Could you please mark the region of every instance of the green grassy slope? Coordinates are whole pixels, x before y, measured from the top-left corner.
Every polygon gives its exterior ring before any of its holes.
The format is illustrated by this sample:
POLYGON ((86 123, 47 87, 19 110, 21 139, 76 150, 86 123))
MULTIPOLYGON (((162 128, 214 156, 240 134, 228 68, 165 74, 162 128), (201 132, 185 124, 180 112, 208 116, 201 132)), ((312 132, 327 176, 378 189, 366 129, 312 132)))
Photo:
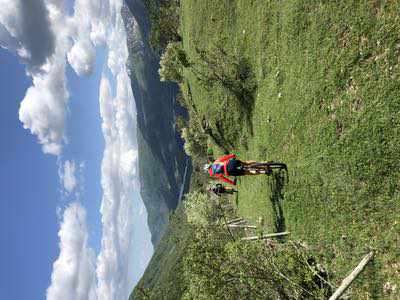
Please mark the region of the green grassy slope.
POLYGON ((185 50, 193 63, 198 63, 195 46, 208 49, 221 42, 226 52, 247 58, 255 75, 257 86, 254 107, 250 109, 251 123, 247 122, 238 105, 226 91, 216 87, 207 92, 190 71, 186 72, 186 83, 190 86, 194 101, 200 114, 206 116, 210 123, 221 119, 224 137, 234 146, 232 150, 245 159, 285 161, 289 167, 290 181, 277 196, 265 177, 243 178, 240 183, 239 211, 242 216, 254 221, 262 216, 271 230, 285 229, 292 232, 291 238, 305 241, 313 251, 319 254, 332 274, 332 281, 336 286, 370 248, 376 251, 376 258, 352 287, 353 297, 361 298, 389 296, 390 292, 383 289, 386 282, 398 286, 391 296, 397 298, 400 294, 399 266, 400 248, 400 171, 400 82, 399 78, 400 42, 400 7, 396 1, 367 1, 363 4, 351 1, 326 1, 182 0, 181 30, 185 50))

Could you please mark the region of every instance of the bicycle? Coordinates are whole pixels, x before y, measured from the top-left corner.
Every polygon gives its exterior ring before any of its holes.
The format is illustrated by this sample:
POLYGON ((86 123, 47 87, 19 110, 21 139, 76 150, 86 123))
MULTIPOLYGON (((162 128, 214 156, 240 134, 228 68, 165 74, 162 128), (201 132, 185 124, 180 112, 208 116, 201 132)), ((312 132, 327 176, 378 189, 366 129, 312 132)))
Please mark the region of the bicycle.
POLYGON ((243 161, 237 158, 235 154, 228 154, 218 159, 211 163, 204 164, 204 171, 208 173, 212 177, 218 178, 223 181, 232 185, 236 185, 236 177, 264 174, 271 175, 274 169, 287 170, 286 164, 278 162, 265 162, 247 161, 243 161), (230 176, 235 177, 235 180, 233 181, 228 178, 230 176))

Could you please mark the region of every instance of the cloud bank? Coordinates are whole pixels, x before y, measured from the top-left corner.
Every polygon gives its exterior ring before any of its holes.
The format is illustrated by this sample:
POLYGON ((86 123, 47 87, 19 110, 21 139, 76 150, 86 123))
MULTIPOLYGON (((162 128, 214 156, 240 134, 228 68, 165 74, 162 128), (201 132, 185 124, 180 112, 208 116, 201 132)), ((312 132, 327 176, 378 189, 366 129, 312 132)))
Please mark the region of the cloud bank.
POLYGON ((139 185, 137 169, 138 163, 136 116, 134 99, 126 66, 128 51, 126 44, 126 34, 121 14, 122 1, 110 1, 111 17, 114 21, 111 32, 107 40, 109 51, 107 64, 112 73, 116 78, 115 97, 113 97, 112 87, 107 77, 103 75, 100 86, 100 113, 102 120, 102 129, 105 142, 105 149, 102 164, 102 180, 103 196, 101 209, 103 229, 102 246, 98 259, 96 272, 98 280, 98 287, 97 291, 98 299, 126 299, 143 272, 151 256, 153 249, 149 238, 150 234, 147 224, 147 214, 139 195, 139 185))
POLYGON ((135 118, 130 87, 126 87, 127 79, 122 73, 117 76, 117 90, 115 99, 111 98, 111 85, 106 77, 102 77, 100 88, 100 102, 101 116, 103 121, 102 128, 105 141, 105 147, 102 165, 102 177, 101 182, 103 190, 103 196, 101 208, 103 230, 101 251, 98 257, 97 267, 98 289, 97 293, 99 299, 127 299, 129 290, 133 287, 128 283, 132 280, 129 276, 129 264, 132 254, 133 240, 132 242, 134 213, 134 195, 138 193, 138 184, 136 176, 137 156, 135 118))

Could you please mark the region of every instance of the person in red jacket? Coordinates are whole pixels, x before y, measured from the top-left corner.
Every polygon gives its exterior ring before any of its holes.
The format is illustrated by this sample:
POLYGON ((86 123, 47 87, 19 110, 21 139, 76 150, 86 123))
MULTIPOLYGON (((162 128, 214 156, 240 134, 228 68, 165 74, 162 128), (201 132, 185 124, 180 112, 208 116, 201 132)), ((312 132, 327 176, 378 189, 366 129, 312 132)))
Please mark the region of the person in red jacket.
POLYGON ((244 161, 238 160, 235 154, 230 154, 223 156, 213 162, 213 163, 205 165, 205 169, 211 177, 215 177, 223 181, 232 185, 236 185, 236 180, 231 180, 227 177, 232 176, 255 175, 254 173, 250 173, 244 170, 243 166, 245 165, 254 163, 256 161, 244 161))

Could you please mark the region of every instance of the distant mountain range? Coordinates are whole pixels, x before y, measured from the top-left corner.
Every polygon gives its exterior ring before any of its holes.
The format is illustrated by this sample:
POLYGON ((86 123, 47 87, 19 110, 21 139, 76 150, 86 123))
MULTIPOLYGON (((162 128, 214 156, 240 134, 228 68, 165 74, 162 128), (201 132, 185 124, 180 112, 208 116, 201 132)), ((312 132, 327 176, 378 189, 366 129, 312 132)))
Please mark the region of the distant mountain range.
MULTIPOLYGON (((129 59, 128 64, 132 88, 136 103, 138 122, 139 168, 141 187, 141 195, 148 213, 148 222, 152 237, 152 243, 156 246, 167 226, 169 215, 177 206, 186 164, 191 162, 183 151, 183 143, 175 128, 175 119, 177 114, 185 115, 185 111, 176 103, 175 98, 178 91, 177 85, 173 83, 160 82, 158 71, 159 65, 159 58, 150 47, 148 41, 150 26, 149 17, 142 0, 125 0, 125 4, 122 10, 124 21, 128 36, 127 41, 129 52, 129 59)), ((189 165, 187 179, 184 185, 186 190, 188 184, 191 170, 189 165)))

